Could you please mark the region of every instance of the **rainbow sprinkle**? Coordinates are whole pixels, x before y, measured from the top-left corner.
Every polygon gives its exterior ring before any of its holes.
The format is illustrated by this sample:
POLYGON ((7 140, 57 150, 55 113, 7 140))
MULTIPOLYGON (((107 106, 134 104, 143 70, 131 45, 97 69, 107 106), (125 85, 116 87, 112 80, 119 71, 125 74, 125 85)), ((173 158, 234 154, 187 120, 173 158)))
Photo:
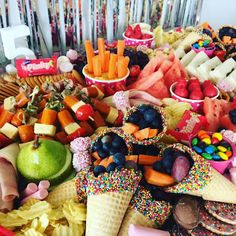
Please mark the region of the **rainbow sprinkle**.
POLYGON ((142 177, 142 176, 141 172, 137 171, 125 169, 119 170, 121 171, 115 170, 114 172, 106 173, 102 174, 97 177, 93 174, 93 172, 88 173, 87 178, 87 196, 94 195, 110 192, 120 192, 127 191, 132 192, 134 193, 137 188, 142 177))
POLYGON ((130 203, 130 207, 138 211, 142 214, 147 217, 152 221, 159 226, 161 226, 169 216, 171 211, 171 205, 168 203, 164 201, 157 201, 153 200, 150 192, 143 187, 139 187, 135 193, 130 203))
POLYGON ((179 183, 173 186, 169 187, 165 189, 167 192, 178 193, 184 193, 188 191, 195 191, 203 189, 210 181, 211 179, 211 171, 212 169, 209 163, 202 157, 196 154, 193 150, 188 147, 181 144, 175 144, 171 146, 168 146, 181 151, 189 153, 194 161, 194 164, 191 169, 187 177, 186 177, 179 183))

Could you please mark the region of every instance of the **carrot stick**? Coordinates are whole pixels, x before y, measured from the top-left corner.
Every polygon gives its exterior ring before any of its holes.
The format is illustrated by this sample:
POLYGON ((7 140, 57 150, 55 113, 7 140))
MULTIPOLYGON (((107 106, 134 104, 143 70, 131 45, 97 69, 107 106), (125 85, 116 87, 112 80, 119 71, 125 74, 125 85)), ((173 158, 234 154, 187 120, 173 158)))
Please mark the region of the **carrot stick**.
POLYGON ((58 115, 58 119, 62 127, 64 128, 68 125, 75 122, 72 116, 68 110, 63 110, 59 112, 58 115))
POLYGON ((0 117, 0 128, 6 123, 8 122, 9 123, 14 115, 15 114, 6 110, 3 110, 0 117))
POLYGON ((115 73, 117 61, 117 55, 115 54, 110 54, 109 68, 108 73, 108 78, 110 79, 114 79, 115 77, 115 73))
POLYGON ((87 69, 88 68, 89 73, 93 73, 93 62, 92 60, 94 56, 94 51, 91 41, 87 40, 85 42, 85 48, 87 59, 88 65, 87 69))
POLYGON ((126 65, 126 61, 125 61, 124 57, 120 57, 122 58, 119 58, 118 63, 118 67, 117 65, 118 71, 118 78, 120 78, 124 77, 127 73, 127 67, 124 65, 126 65))
POLYGON ((101 58, 98 54, 97 56, 94 56, 92 60, 93 61, 93 65, 94 75, 96 77, 98 77, 102 75, 102 65, 101 58))
POLYGON ((144 174, 146 181, 150 184, 162 187, 164 187, 172 185, 175 183, 175 179, 169 175, 168 175, 164 173, 159 172, 152 169, 146 169, 144 174))
POLYGON ((110 53, 110 51, 105 51, 104 58, 104 68, 103 72, 108 72, 109 68, 110 53))
POLYGON ((138 161, 139 165, 152 165, 154 162, 159 161, 162 159, 158 156, 147 155, 141 154, 139 155, 139 159, 138 161))
POLYGON ((125 43, 124 40, 118 40, 117 47, 117 55, 119 56, 123 56, 125 47, 125 43))
POLYGON ((102 69, 103 73, 105 69, 105 46, 104 39, 102 38, 98 38, 98 50, 100 58, 101 58, 102 69))
POLYGON ((19 126, 23 124, 24 114, 25 116, 27 115, 23 113, 25 112, 21 109, 19 109, 19 111, 18 109, 14 115, 11 120, 11 124, 18 127, 19 126))
POLYGON ((34 126, 32 125, 22 125, 18 127, 18 130, 21 141, 24 143, 34 140, 34 126))
POLYGON ((44 124, 50 125, 54 125, 56 121, 57 117, 57 111, 47 108, 46 107, 43 111, 41 119, 41 123, 44 124))
POLYGON ((127 55, 125 58, 124 56, 125 62, 125 67, 128 68, 129 63, 130 59, 127 55))
POLYGON ((66 96, 63 101, 65 105, 69 108, 70 108, 74 105, 80 101, 74 96, 70 95, 68 96, 66 96))

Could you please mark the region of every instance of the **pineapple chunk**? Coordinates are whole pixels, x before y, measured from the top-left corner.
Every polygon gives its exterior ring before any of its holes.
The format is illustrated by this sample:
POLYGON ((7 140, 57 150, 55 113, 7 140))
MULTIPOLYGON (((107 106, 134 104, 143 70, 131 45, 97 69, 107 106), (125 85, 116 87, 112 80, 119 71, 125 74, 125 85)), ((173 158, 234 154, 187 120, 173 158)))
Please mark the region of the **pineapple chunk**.
POLYGON ((113 124, 118 117, 119 115, 118 110, 112 107, 111 106, 110 111, 106 119, 106 121, 112 124, 113 124))
POLYGON ((52 136, 55 136, 56 130, 56 126, 52 125, 43 124, 37 123, 35 123, 34 128, 34 133, 37 134, 52 136))
POLYGON ((79 127, 80 129, 80 126, 75 122, 73 123, 71 123, 64 128, 66 133, 69 135, 76 131, 79 127))
POLYGON ((83 105, 84 105, 86 104, 82 101, 80 101, 78 102, 71 107, 72 110, 76 113, 76 112, 80 106, 81 107, 83 105))
POLYGON ((1 133, 8 137, 8 138, 13 140, 17 138, 18 134, 18 128, 13 125, 9 123, 5 123, 1 129, 0 130, 1 133))

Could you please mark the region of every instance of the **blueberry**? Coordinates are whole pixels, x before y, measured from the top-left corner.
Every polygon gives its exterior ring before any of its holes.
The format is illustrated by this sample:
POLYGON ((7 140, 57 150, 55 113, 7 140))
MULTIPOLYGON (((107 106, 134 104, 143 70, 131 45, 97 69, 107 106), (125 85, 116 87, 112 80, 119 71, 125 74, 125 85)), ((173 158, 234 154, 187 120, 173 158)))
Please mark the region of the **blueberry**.
POLYGON ((105 152, 109 152, 109 151, 111 148, 111 143, 103 143, 102 147, 105 152))
POLYGON ((112 147, 111 149, 110 147, 109 154, 112 156, 117 153, 119 152, 119 150, 112 147))
POLYGON ((163 124, 162 118, 160 117, 156 117, 151 123, 151 127, 155 129, 159 129, 159 130, 163 129, 162 122, 163 124))
POLYGON ((109 135, 104 135, 106 136, 102 137, 101 142, 104 143, 111 143, 112 141, 112 137, 109 135))
POLYGON ((98 153, 99 157, 103 159, 109 156, 108 153, 103 150, 99 150, 98 153))
POLYGON ((112 142, 112 147, 117 148, 119 148, 123 143, 123 139, 121 137, 117 136, 115 137, 114 138, 112 142))
POLYGON ((117 166, 117 164, 113 162, 114 163, 110 163, 107 167, 106 170, 108 173, 115 170, 117 166))
POLYGON ((147 155, 158 155, 159 153, 159 149, 156 147, 152 145, 151 145, 147 147, 145 153, 147 155))
POLYGON ((133 146, 134 152, 135 155, 141 154, 144 154, 145 152, 145 146, 141 145, 134 144, 136 145, 133 146))
POLYGON ((138 106, 140 107, 138 108, 142 115, 143 114, 147 111, 147 110, 149 107, 150 106, 144 105, 140 105, 142 106, 138 106))
POLYGON ((162 158, 162 162, 161 160, 163 167, 167 170, 168 169, 172 169, 173 163, 173 157, 172 159, 170 158, 164 158, 163 160, 162 158))
POLYGON ((122 165, 122 167, 125 163, 126 159, 125 160, 125 155, 122 153, 117 153, 113 156, 114 162, 118 165, 122 165))
POLYGON ((163 151, 163 155, 165 159, 167 157, 172 157, 174 152, 175 151, 171 148, 167 148, 163 151))
POLYGON ((124 154, 124 155, 128 154, 128 149, 126 145, 124 145, 120 147, 122 148, 118 149, 121 151, 118 151, 124 154))
POLYGON ((140 118, 139 113, 137 112, 135 112, 131 114, 128 119, 129 122, 136 124, 139 122, 140 118))
POLYGON ((125 163, 125 168, 128 169, 132 169, 137 170, 138 168, 137 163, 133 162, 135 161, 130 160, 125 163))
POLYGON ((115 168, 118 170, 121 170, 123 167, 123 165, 119 165, 115 168))
POLYGON ((97 176, 102 173, 106 172, 106 168, 103 166, 99 165, 95 167, 94 170, 94 175, 97 176))
POLYGON ((163 166, 161 161, 156 161, 153 165, 153 169, 159 172, 163 172, 163 166))
POLYGON ((138 124, 141 130, 142 129, 147 128, 149 125, 147 121, 143 119, 141 119, 138 124))
POLYGON ((157 112, 153 109, 151 108, 150 108, 146 111, 145 111, 144 115, 144 119, 148 122, 152 122, 156 117, 157 112))
POLYGON ((102 144, 100 140, 96 142, 95 142, 93 146, 93 150, 96 151, 98 151, 102 146, 102 144))

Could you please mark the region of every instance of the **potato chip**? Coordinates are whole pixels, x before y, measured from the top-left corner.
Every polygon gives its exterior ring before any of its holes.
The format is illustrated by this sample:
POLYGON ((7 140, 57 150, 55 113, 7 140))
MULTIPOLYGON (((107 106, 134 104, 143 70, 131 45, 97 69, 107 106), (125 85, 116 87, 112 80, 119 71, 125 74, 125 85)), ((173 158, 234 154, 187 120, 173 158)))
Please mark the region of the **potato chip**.
POLYGON ((24 219, 17 215, 16 211, 18 210, 15 210, 11 212, 6 214, 1 214, 0 217, 0 225, 2 225, 4 227, 8 228, 12 228, 24 225, 28 223, 28 220, 26 219, 24 219))
POLYGON ((58 208, 53 209, 48 213, 48 217, 50 221, 56 221, 60 219, 64 218, 63 212, 62 211, 62 207, 58 207, 58 208))
POLYGON ((84 225, 80 224, 82 225, 75 224, 71 224, 70 226, 61 225, 58 227, 54 229, 52 236, 83 236, 84 234, 84 225))
POLYGON ((39 219, 35 219, 32 221, 31 228, 34 228, 41 233, 45 233, 44 232, 49 224, 49 223, 48 215, 47 214, 43 214, 39 219))
POLYGON ((23 235, 26 236, 43 236, 45 235, 37 231, 33 228, 31 228, 27 229, 26 232, 25 230, 23 235))
POLYGON ((179 101, 174 100, 176 99, 170 98, 164 98, 163 100, 162 98, 162 103, 167 106, 169 106, 177 103, 179 101))

